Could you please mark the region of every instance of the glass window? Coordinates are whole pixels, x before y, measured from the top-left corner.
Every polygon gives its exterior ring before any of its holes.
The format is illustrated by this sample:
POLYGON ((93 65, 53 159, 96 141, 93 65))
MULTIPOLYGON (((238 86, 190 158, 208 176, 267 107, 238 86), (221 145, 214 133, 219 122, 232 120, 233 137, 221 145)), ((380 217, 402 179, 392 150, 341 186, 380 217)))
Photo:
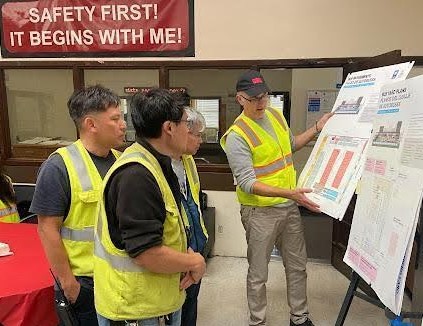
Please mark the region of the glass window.
POLYGON ((72 70, 64 69, 5 69, 5 76, 10 132, 13 156, 45 157, 56 148, 73 142, 76 138, 76 129, 69 115, 66 102, 73 91, 73 75, 72 70), (36 147, 42 145, 50 150, 44 153, 37 152, 36 147))
POLYGON ((269 93, 269 106, 278 110, 283 114, 285 118, 288 125, 289 127, 290 125, 290 113, 289 96, 289 92, 273 92, 269 93))
POLYGON ((275 108, 281 111, 282 114, 284 110, 284 96, 283 94, 279 95, 275 94, 270 94, 269 97, 269 103, 270 107, 275 108))
POLYGON ((217 143, 219 140, 219 119, 220 103, 220 99, 216 98, 217 99, 211 99, 191 98, 191 106, 200 112, 204 117, 206 121, 206 129, 203 134, 203 141, 209 143, 217 143))
POLYGON ((214 128, 218 128, 219 126, 219 99, 193 99, 192 102, 192 106, 200 112, 204 117, 205 118, 207 127, 214 128))
POLYGON ((85 85, 93 85, 100 84, 105 87, 109 88, 118 94, 121 98, 121 107, 122 113, 127 124, 126 141, 135 141, 135 131, 132 122, 130 112, 130 101, 133 94, 143 89, 147 89, 153 87, 158 87, 159 83, 159 71, 151 69, 132 69, 122 70, 124 69, 108 70, 89 69, 85 71, 85 85))

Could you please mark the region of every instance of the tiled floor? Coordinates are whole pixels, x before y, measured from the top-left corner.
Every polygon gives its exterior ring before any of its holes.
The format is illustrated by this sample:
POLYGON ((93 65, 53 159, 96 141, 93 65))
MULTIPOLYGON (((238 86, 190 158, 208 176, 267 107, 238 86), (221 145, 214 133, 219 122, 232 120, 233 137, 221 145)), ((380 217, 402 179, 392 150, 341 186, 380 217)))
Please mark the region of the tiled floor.
MULTIPOLYGON (((214 257, 208 261, 207 271, 203 280, 199 299, 198 326, 248 326, 248 310, 246 298, 245 282, 248 265, 247 260, 243 258, 221 257, 214 257)), ((334 325, 349 284, 349 280, 331 266, 326 264, 308 263, 308 298, 311 317, 316 326, 329 326, 334 325)), ((267 320, 267 326, 288 326, 290 321, 286 299, 285 277, 282 263, 278 261, 271 261, 269 267, 269 280, 267 284, 268 303, 267 320)), ((344 326, 389 326, 389 320, 384 316, 384 311, 356 297, 352 303, 344 326)))

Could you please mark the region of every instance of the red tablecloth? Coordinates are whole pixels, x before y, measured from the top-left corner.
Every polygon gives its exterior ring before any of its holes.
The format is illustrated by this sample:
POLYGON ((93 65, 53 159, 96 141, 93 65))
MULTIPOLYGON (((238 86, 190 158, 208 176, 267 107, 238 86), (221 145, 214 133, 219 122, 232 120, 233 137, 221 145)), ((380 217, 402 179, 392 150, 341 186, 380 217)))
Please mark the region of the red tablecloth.
POLYGON ((16 224, 0 223, 0 241, 8 244, 14 255, 10 256, 0 257, 0 322, 5 326, 49 326, 57 325, 58 321, 54 306, 54 300, 53 279, 49 270, 49 265, 45 256, 37 231, 37 225, 29 224, 16 224))

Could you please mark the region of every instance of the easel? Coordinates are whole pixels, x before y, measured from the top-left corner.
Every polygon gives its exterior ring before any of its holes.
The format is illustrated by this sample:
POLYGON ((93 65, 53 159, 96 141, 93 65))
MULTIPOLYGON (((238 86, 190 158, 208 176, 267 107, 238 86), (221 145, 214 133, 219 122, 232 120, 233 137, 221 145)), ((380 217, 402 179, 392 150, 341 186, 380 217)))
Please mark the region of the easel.
MULTIPOLYGON (((357 288, 361 279, 358 273, 354 271, 352 273, 350 284, 345 297, 338 316, 335 326, 343 326, 345 320, 349 310, 352 300, 354 296, 358 297, 380 308, 385 310, 385 314, 388 319, 395 319, 395 314, 385 307, 379 299, 371 297, 364 293, 357 291, 357 288)), ((415 276, 413 292, 412 308, 421 310, 423 307, 420 293, 423 286, 423 277, 420 276, 423 270, 423 246, 418 239, 415 276)), ((420 312, 401 312, 400 317, 404 318, 408 318, 416 320, 420 320, 423 316, 423 312, 419 311, 420 312)), ((422 217, 423 209, 423 204, 420 210, 418 229, 418 234, 423 235, 423 221, 422 217)))
MULTIPOLYGON (((361 278, 355 271, 353 271, 350 284, 345 297, 338 316, 335 326, 343 326, 345 320, 349 310, 352 300, 354 296, 358 297, 380 308, 385 310, 385 314, 387 318, 391 319, 395 319, 395 314, 391 312, 388 308, 386 308, 380 300, 371 297, 364 293, 357 291, 357 288, 361 278)), ((423 317, 423 312, 401 312, 401 318, 409 318, 418 319, 423 317)))

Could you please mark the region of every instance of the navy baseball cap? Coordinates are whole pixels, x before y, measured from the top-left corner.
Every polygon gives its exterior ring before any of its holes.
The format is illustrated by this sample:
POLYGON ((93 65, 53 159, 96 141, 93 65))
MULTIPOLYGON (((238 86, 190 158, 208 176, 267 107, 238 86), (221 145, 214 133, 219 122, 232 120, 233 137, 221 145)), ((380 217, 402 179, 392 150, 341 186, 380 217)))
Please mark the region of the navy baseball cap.
POLYGON ((263 93, 270 92, 269 88, 265 82, 263 76, 258 71, 250 69, 242 74, 239 78, 236 85, 236 91, 243 91, 249 96, 253 97, 263 93))

